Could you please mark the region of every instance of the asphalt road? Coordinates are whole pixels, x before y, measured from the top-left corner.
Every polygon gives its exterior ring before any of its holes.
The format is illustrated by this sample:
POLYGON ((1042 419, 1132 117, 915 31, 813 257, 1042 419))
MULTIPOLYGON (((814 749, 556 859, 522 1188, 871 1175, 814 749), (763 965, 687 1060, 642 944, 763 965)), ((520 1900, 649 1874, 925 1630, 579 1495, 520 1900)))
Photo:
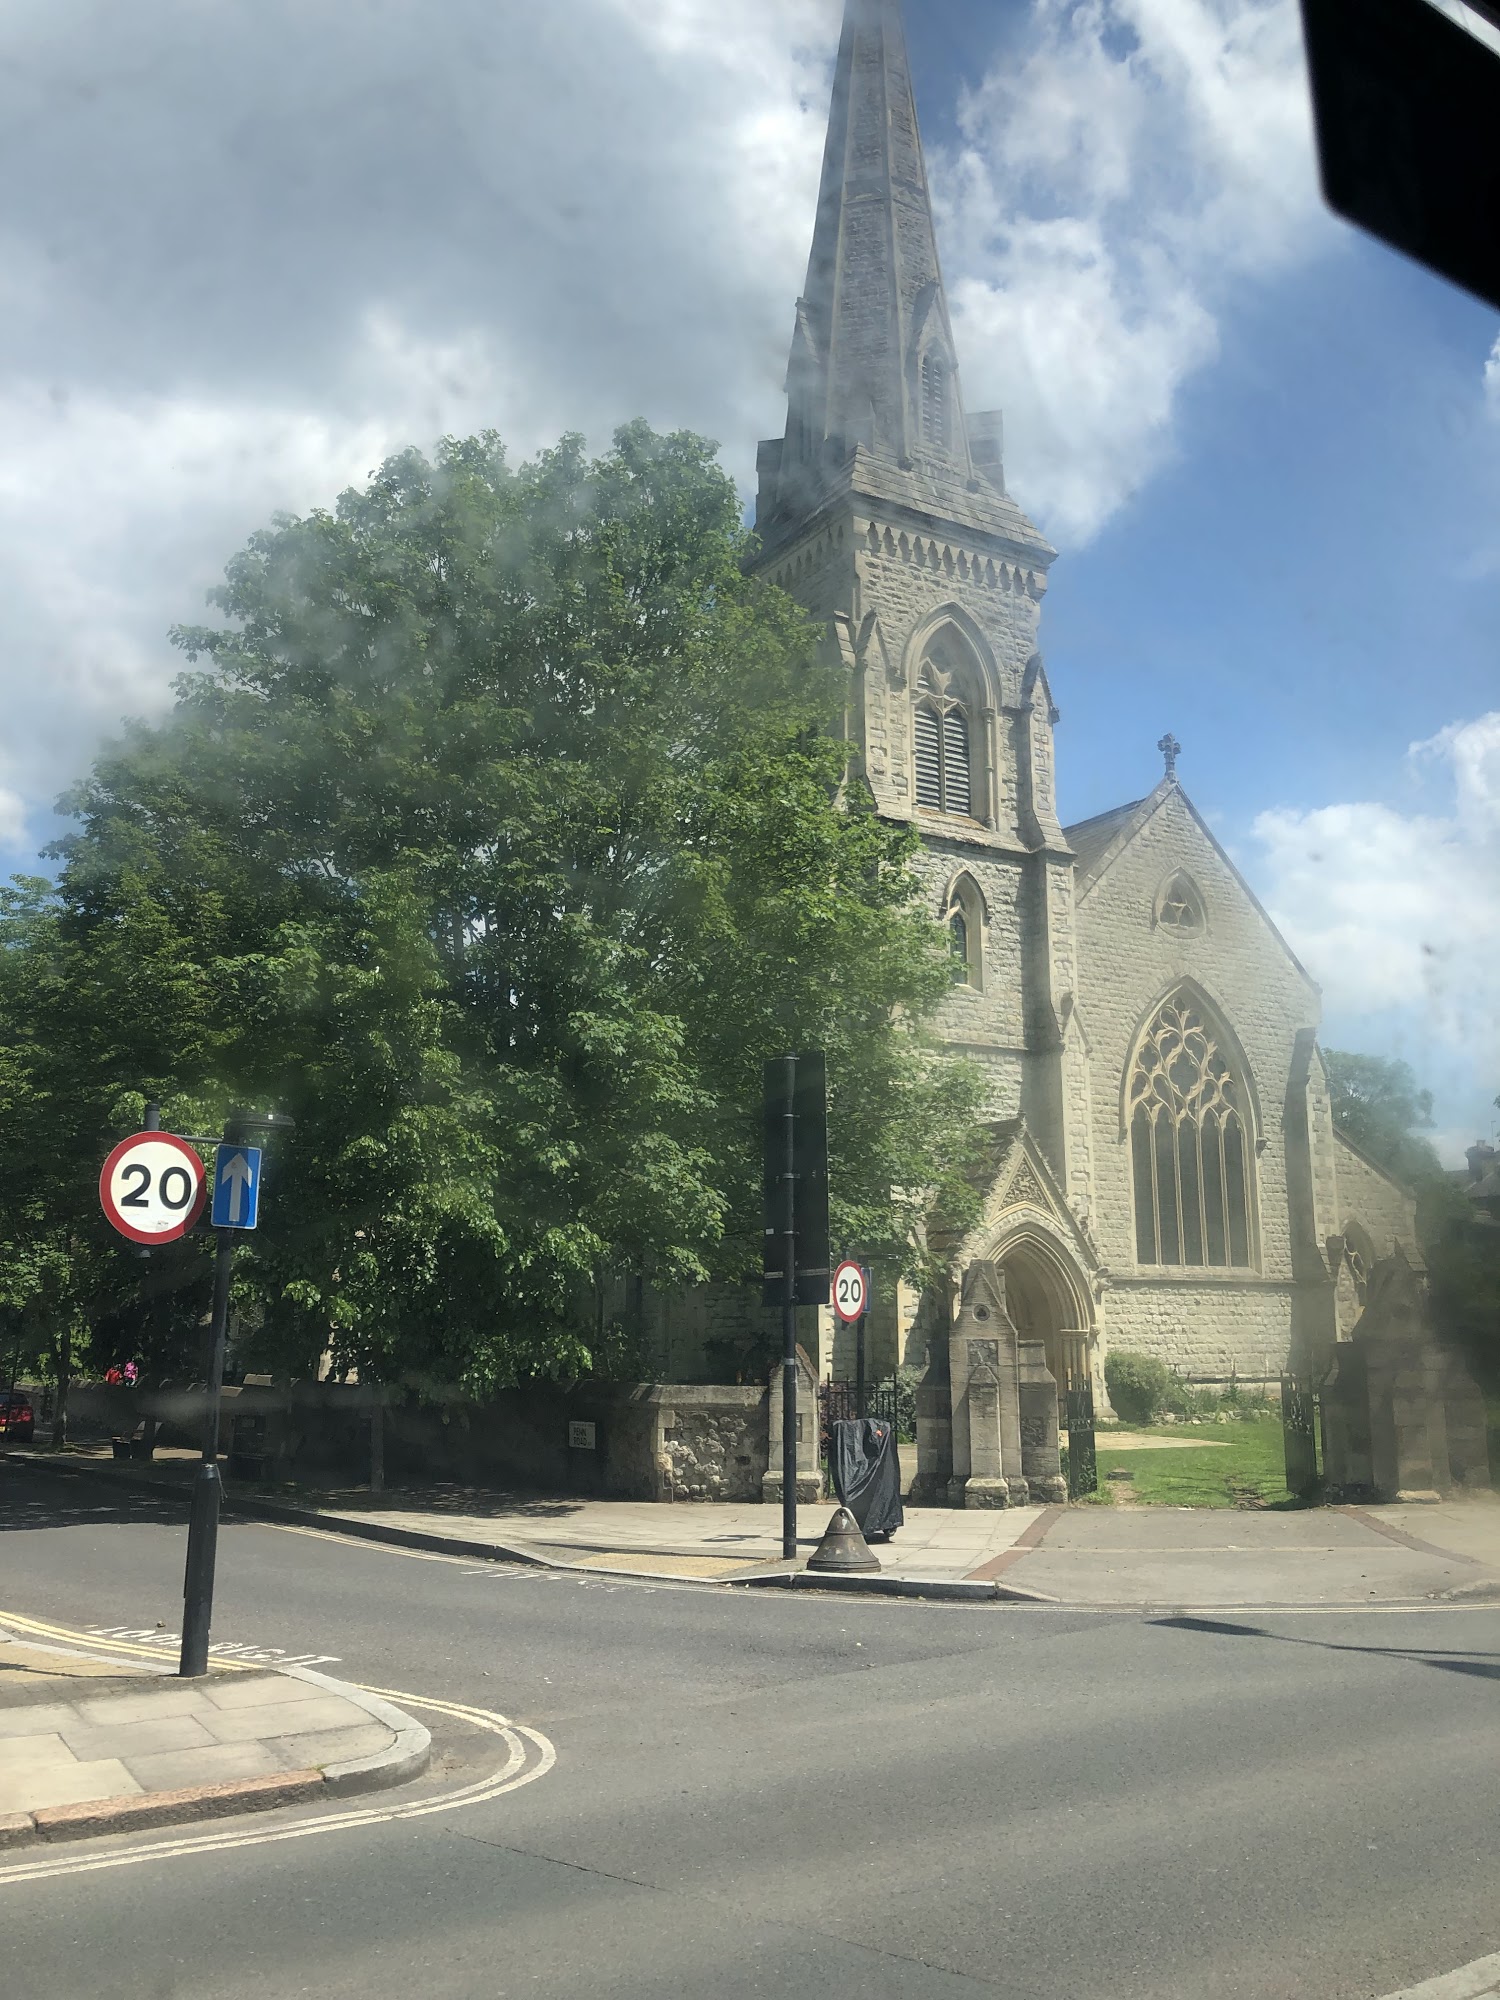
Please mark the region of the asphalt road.
MULTIPOLYGON (((1007 2000, 1368 2000, 1500 1948, 1495 1753, 1500 1610, 1282 1615, 1237 1622, 707 1590, 492 1568, 256 1524, 225 1525, 214 1637, 338 1657, 328 1673, 499 1710, 552 1739, 557 1766, 527 1787, 466 1809, 36 1881, 0 1881, 0 1985, 9 2000, 284 2000, 471 2000, 516 1996, 903 1996, 1005 1995, 1007 2000)), ((0 1610, 82 1626, 178 1627, 184 1530, 173 1503, 0 1465, 0 1610)), ((433 1795, 497 1761, 490 1739, 439 1722, 433 1795)))

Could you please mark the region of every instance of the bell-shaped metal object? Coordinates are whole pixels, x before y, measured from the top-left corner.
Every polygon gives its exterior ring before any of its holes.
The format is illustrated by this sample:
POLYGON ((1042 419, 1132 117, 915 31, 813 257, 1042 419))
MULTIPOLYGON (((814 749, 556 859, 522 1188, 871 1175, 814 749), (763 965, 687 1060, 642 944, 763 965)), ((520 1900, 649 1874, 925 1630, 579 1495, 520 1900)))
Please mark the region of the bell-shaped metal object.
POLYGON ((841 1505, 834 1514, 814 1554, 809 1558, 806 1566, 809 1571, 832 1573, 848 1573, 878 1571, 881 1567, 879 1560, 869 1548, 852 1513, 841 1505))

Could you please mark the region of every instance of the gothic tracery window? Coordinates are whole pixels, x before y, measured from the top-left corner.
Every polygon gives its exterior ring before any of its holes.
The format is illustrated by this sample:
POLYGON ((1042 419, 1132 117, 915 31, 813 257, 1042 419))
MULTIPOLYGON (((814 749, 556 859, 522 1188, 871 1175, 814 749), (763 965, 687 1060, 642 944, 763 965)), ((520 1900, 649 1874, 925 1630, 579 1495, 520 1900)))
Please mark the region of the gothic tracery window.
POLYGON ((952 677, 929 662, 921 670, 914 724, 917 805, 931 810, 967 815, 971 812, 972 782, 969 725, 965 707, 952 695, 952 677))
POLYGON ((1134 1182, 1138 1262, 1152 1265, 1247 1267, 1251 1264, 1249 1157, 1244 1089, 1218 1035, 1192 997, 1180 993, 1161 1004, 1144 1035, 1129 1078, 1128 1113, 1134 1182))
POLYGON ((1191 877, 1181 870, 1170 878, 1158 895, 1155 914, 1157 924, 1162 928, 1182 933, 1205 929, 1206 919, 1202 897, 1191 877))

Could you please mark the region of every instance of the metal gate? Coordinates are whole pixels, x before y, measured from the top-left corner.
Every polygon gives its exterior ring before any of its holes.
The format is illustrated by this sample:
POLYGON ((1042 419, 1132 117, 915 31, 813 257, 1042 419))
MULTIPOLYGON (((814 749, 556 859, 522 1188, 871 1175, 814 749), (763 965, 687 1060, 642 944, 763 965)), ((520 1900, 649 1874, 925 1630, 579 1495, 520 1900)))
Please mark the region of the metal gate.
POLYGON ((1094 1494, 1097 1490, 1097 1469, 1094 1402, 1092 1384, 1086 1376, 1066 1391, 1065 1403, 1068 1461, 1067 1483, 1069 1500, 1074 1500, 1094 1494))
MULTIPOLYGON (((832 1425, 837 1422, 854 1420, 860 1415, 856 1383, 845 1380, 830 1380, 819 1384, 820 1451, 825 1458, 830 1451, 832 1425)), ((900 1436, 898 1386, 894 1377, 883 1381, 866 1383, 864 1416, 887 1423, 900 1436)))
POLYGON ((1081 1331, 1060 1334, 1056 1345, 1060 1424, 1067 1434, 1067 1479, 1069 1500, 1090 1496, 1097 1491, 1097 1471, 1094 1398, 1089 1336, 1081 1331))

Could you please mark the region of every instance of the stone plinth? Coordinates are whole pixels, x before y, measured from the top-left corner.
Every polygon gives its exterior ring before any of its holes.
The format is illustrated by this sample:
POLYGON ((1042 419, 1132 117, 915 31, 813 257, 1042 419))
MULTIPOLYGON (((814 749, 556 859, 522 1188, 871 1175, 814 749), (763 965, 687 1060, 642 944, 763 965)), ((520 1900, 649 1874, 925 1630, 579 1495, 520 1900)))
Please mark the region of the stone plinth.
POLYGON ((1058 1415, 1058 1384, 1047 1366, 1044 1342, 1026 1340, 1019 1342, 1020 1417, 1022 1465, 1030 1499, 1033 1503, 1059 1504, 1067 1499, 1067 1488, 1061 1472, 1058 1415))
POLYGON ((979 1261, 964 1272, 960 1306, 948 1343, 952 1465, 947 1497, 952 1506, 991 1508, 1023 1503, 1029 1498, 1021 1449, 1019 1341, 1006 1307, 1004 1275, 997 1263, 979 1261))

